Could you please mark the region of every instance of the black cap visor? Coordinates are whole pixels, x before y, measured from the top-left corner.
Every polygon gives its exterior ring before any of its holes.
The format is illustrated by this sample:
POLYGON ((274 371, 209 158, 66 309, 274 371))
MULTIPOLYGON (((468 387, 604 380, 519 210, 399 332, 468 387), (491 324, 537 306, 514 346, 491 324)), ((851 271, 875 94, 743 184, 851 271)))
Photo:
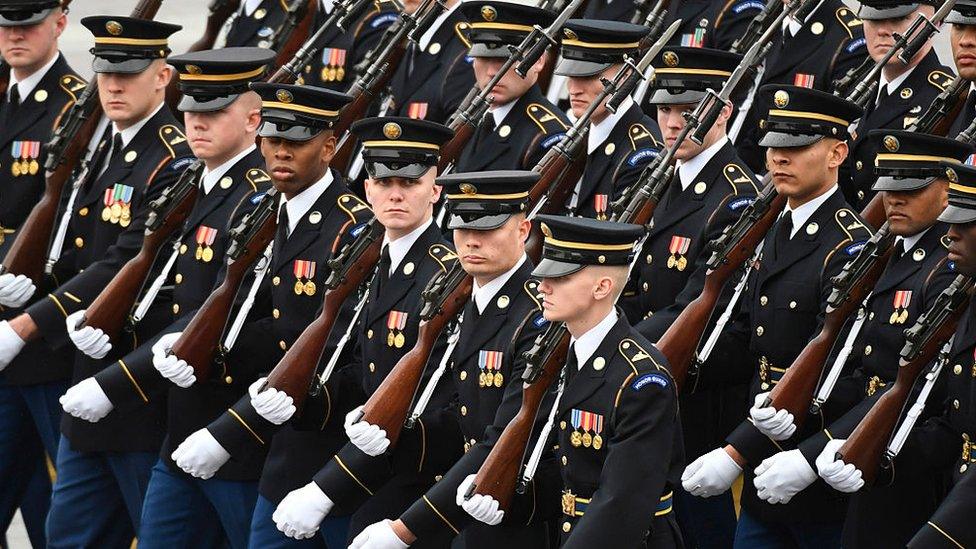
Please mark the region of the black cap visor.
POLYGON ((569 77, 589 77, 597 75, 601 73, 613 65, 613 63, 592 61, 561 57, 554 71, 554 74, 569 77))
POLYGON ((916 12, 919 6, 919 3, 905 4, 883 8, 873 7, 862 3, 858 15, 858 19, 865 20, 876 21, 890 19, 896 19, 901 18, 916 12))
POLYGON ((270 120, 266 118, 258 130, 258 135, 264 138, 275 138, 284 139, 289 141, 302 142, 308 141, 314 138, 322 132, 326 128, 308 126, 296 121, 270 120))
POLYGON ((216 112, 224 109, 232 104, 240 95, 234 94, 234 95, 215 97, 196 97, 184 94, 177 108, 182 112, 192 112, 199 113, 216 112))
POLYGON ((531 273, 531 276, 543 278, 557 278, 566 276, 582 270, 585 266, 580 264, 560 261, 544 257, 531 273))
POLYGON ((143 58, 119 57, 115 58, 95 57, 92 63, 93 72, 98 73, 131 74, 141 73, 146 70, 155 59, 143 58))
POLYGON ((44 20, 51 12, 54 8, 48 8, 37 11, 29 10, 11 10, 0 11, 0 27, 6 27, 29 26, 37 24, 44 20))
POLYGON ((942 212, 938 218, 939 221, 951 224, 956 224, 958 225, 971 223, 976 221, 976 204, 972 204, 971 207, 962 207, 950 203, 946 209, 942 212))
POLYGON ((682 104, 697 105, 705 96, 707 92, 695 90, 665 88, 655 90, 650 99, 649 103, 653 105, 669 105, 682 104))
POLYGON ((452 230, 457 229, 462 229, 486 231, 500 228, 514 213, 486 214, 479 212, 470 212, 456 211, 451 214, 448 223, 448 229, 452 230))
POLYGON ((916 177, 906 177, 880 176, 872 186, 872 190, 877 191, 911 191, 923 188, 939 178, 935 177, 920 178, 916 177))
POLYGON ((774 131, 770 131, 765 134, 759 143, 760 146, 770 148, 795 148, 808 146, 814 144, 825 136, 818 134, 796 134, 774 131))

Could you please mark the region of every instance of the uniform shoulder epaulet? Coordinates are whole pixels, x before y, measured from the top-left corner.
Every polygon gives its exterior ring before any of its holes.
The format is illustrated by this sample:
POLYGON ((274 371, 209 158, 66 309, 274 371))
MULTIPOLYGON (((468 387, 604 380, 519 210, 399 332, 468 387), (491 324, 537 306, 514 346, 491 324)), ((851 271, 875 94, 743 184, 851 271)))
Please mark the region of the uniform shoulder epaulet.
POLYGON ((626 158, 626 162, 632 167, 636 166, 640 163, 649 161, 659 153, 656 141, 650 131, 642 123, 635 123, 630 126, 628 134, 632 152, 626 158))
POLYGON ((261 189, 266 188, 271 181, 270 176, 263 170, 259 168, 251 168, 245 175, 246 179, 250 184, 255 192, 261 189))
POLYGON ((471 45, 472 45, 466 34, 470 27, 469 23, 463 21, 455 24, 454 31, 459 40, 464 44, 467 49, 470 49, 471 45))
POLYGON ((72 74, 66 74, 60 78, 59 83, 60 87, 71 97, 72 101, 77 101, 79 94, 87 87, 87 83, 84 80, 77 76, 72 74))
MULTIPOLYGON (((179 145, 186 144, 187 140, 182 130, 174 125, 168 124, 160 127, 158 134, 164 146, 168 149, 170 156, 175 157, 181 156, 176 149, 179 145)), ((184 145, 184 149, 189 147, 184 145)))
POLYGON ((542 309, 542 302, 539 296, 539 280, 531 278, 524 282, 523 287, 524 290, 534 304, 536 309, 542 309))
POLYGON ((723 174, 731 186, 734 194, 738 194, 744 192, 755 194, 760 190, 756 187, 756 182, 740 165, 733 163, 729 163, 723 169, 723 174))
POLYGON ((531 103, 526 109, 526 114, 540 129, 546 135, 561 134, 570 128, 562 119, 545 106, 538 103, 531 103))
POLYGON ((428 249, 428 253, 439 265, 443 272, 447 272, 452 265, 458 260, 458 257, 454 251, 450 247, 443 244, 433 244, 428 249))
POLYGON ((372 12, 368 14, 363 20, 363 26, 373 29, 377 29, 391 25, 398 20, 398 13, 396 4, 387 0, 383 0, 377 4, 372 12))
POLYGON ((872 231, 859 217, 856 213, 849 209, 845 208, 841 208, 835 214, 835 221, 842 232, 847 237, 838 245, 843 248, 843 253, 850 257, 855 257, 861 250, 872 235, 872 231))
POLYGON ((838 21, 847 33, 850 38, 854 38, 854 29, 858 27, 862 26, 862 22, 848 7, 841 7, 836 10, 835 15, 838 21))
POLYGON ((927 81, 941 92, 945 90, 949 84, 954 78, 952 74, 939 70, 934 70, 927 76, 927 81))
POLYGON ((629 383, 632 390, 639 391, 650 384, 666 388, 672 385, 672 380, 668 371, 655 360, 651 354, 633 339, 625 338, 618 345, 618 351, 625 359, 631 367, 635 376, 629 383))
POLYGON ((337 204, 341 210, 346 213, 354 224, 364 223, 373 217, 372 211, 369 206, 354 194, 341 194, 337 200, 337 204))
POLYGON ((951 241, 947 235, 943 235, 940 239, 940 242, 943 247, 947 250, 949 249, 949 244, 950 246, 951 241))

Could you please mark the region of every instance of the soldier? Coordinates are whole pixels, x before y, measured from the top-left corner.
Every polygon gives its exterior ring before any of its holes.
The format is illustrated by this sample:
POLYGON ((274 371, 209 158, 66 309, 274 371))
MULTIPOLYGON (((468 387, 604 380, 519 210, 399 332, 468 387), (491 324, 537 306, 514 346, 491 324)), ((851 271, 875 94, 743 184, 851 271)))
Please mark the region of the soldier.
MULTIPOLYGON (((615 113, 609 113, 604 102, 596 108, 591 117, 586 150, 588 157, 584 173, 570 200, 569 210, 584 216, 605 220, 609 217, 609 204, 626 188, 632 185, 660 148, 660 132, 656 123, 644 114, 629 96, 621 104, 615 113)), ((563 29, 562 57, 554 70, 556 74, 567 76, 571 107, 575 117, 580 117, 604 88, 600 78, 612 78, 621 68, 625 57, 637 55, 641 41, 650 32, 647 27, 612 21, 574 19, 567 22, 563 29)))
MULTIPOLYGON (((873 183, 872 162, 878 151, 868 145, 872 142, 866 138, 869 131, 877 128, 906 129, 912 125, 953 78, 953 70, 941 64, 930 40, 925 44, 906 66, 895 56, 887 63, 878 78, 877 95, 871 97, 857 126, 848 159, 841 171, 840 184, 847 200, 856 210, 862 210, 874 195, 870 187, 873 183)), ((861 4, 858 16, 862 19, 868 53, 875 62, 879 61, 892 46, 894 33, 904 34, 919 13, 931 17, 935 10, 934 1, 914 2, 907 0, 887 1, 869 0, 861 4)))
POLYGON ((270 48, 275 35, 279 30, 286 18, 289 4, 288 0, 245 0, 240 3, 240 9, 231 16, 231 20, 224 40, 226 47, 258 46, 264 48, 270 48))
MULTIPOLYGON (((890 229, 897 237, 895 255, 874 287, 869 300, 860 314, 867 315, 854 340, 846 368, 850 372, 838 381, 825 405, 829 416, 841 418, 799 444, 797 449, 779 453, 767 460, 755 482, 762 490, 762 499, 787 501, 818 478, 815 471, 816 459, 830 440, 847 438, 887 386, 895 381, 906 327, 911 326, 957 275, 946 257, 949 242, 945 235, 948 226, 937 219, 946 206, 948 183, 938 157, 960 162, 973 150, 972 146, 946 138, 895 130, 871 130, 868 146, 881 151, 873 162, 878 178, 873 190, 882 192, 890 229)), ((843 547, 902 547, 934 511, 944 493, 944 485, 928 474, 913 474, 912 464, 897 460, 898 475, 868 492, 854 494, 850 501, 844 527, 843 547)), ((750 414, 757 428, 775 441, 796 430, 790 413, 777 415, 777 409, 762 406, 769 393, 759 393, 750 414)), ((832 446, 829 461, 837 449, 832 446)))
MULTIPOLYGON (((528 350, 547 323, 541 316, 537 292, 538 282, 527 275, 533 266, 523 252, 528 222, 524 218, 528 189, 539 177, 533 172, 504 171, 500 172, 458 173, 439 178, 449 193, 450 222, 462 266, 475 277, 476 291, 464 310, 460 333, 452 356, 451 393, 456 396, 460 413, 448 419, 461 425, 464 457, 458 460, 461 444, 442 435, 455 430, 441 427, 430 414, 420 417, 429 433, 430 453, 437 452, 438 460, 450 455, 450 470, 402 513, 397 521, 383 520, 370 525, 352 544, 375 547, 387 540, 391 546, 446 546, 454 536, 462 547, 496 547, 501 543, 518 547, 545 547, 547 543, 546 502, 535 499, 536 488, 532 485, 502 526, 489 527, 471 520, 456 503, 457 491, 466 491, 469 475, 477 471, 501 432, 520 409, 522 372, 525 366, 522 354, 528 350)), ((315 478, 332 484, 329 469, 315 478)), ((399 445, 395 452, 404 453, 399 445)))
MULTIPOLYGON (((834 81, 844 76, 848 70, 861 64, 866 55, 865 43, 860 20, 839 0, 824 0, 813 5, 813 9, 800 20, 792 16, 787 18, 781 35, 775 35, 754 89, 773 84, 792 85, 826 91, 832 91, 834 81)), ((753 90, 742 105, 730 133, 741 156, 752 171, 765 172, 763 147, 758 143, 762 134, 762 121, 768 118, 768 105, 761 102, 753 90)))
MULTIPOLYGON (((655 210, 632 280, 637 290, 626 291, 620 305, 642 334, 653 342, 659 339, 689 302, 699 295, 703 287, 708 257, 705 247, 735 221, 757 193, 755 176, 739 158, 725 132, 732 110, 727 105, 699 146, 687 137, 676 151, 677 173, 655 210)), ((650 103, 657 106, 657 119, 667 146, 674 147, 675 140, 686 124, 684 115, 694 110, 709 88, 719 90, 741 60, 740 56, 717 50, 698 48, 676 47, 666 49, 653 62, 655 73, 650 103)), ((694 392, 683 395, 681 407, 685 451, 697 456, 720 443, 741 417, 749 373, 742 375, 725 375, 697 382, 694 392)), ((707 500, 691 497, 679 489, 676 495, 677 516, 686 542, 704 547, 731 545, 736 521, 731 493, 707 500)), ((731 285, 717 307, 723 311, 731 295, 731 285)))
MULTIPOLYGON (((178 235, 172 254, 164 252, 166 264, 152 283, 173 292, 150 293, 140 300, 143 321, 138 324, 139 331, 151 336, 135 350, 70 388, 61 401, 65 412, 76 418, 71 423, 98 422, 114 410, 129 416, 151 414, 165 416, 170 383, 152 366, 152 348, 156 341, 155 334, 170 332, 169 325, 184 323, 205 300, 216 283, 230 239, 228 231, 250 212, 266 191, 270 177, 263 171, 264 161, 253 142, 260 122, 260 98, 248 89, 249 82, 259 79, 275 54, 261 48, 225 48, 172 57, 168 60, 178 71, 183 98, 179 107, 185 114, 189 146, 206 167, 197 183, 198 197, 178 235)), ((219 536, 221 523, 233 542, 233 521, 239 493, 228 494, 218 489, 202 491, 193 481, 170 474, 165 460, 158 457, 148 484, 140 536, 142 545, 156 542, 161 526, 178 523, 177 512, 195 513, 198 518, 216 510, 214 518, 199 523, 207 526, 206 531, 184 530, 201 541, 219 536), (178 505, 158 504, 161 499, 178 505)), ((74 329, 86 312, 82 309, 67 319, 69 334, 76 345, 89 356, 103 357, 112 346, 104 344, 101 330, 93 327, 74 329)), ((180 399, 170 402, 169 415, 176 423, 187 408, 180 399)), ((153 432, 153 443, 157 453, 166 431, 161 423, 153 432)), ((250 515, 248 511, 239 529, 246 532, 250 515)), ((251 486, 251 506, 255 495, 251 486)))
POLYGON ((966 128, 976 119, 976 94, 971 93, 973 82, 976 82, 976 1, 970 0, 963 0, 956 3, 945 22, 952 24, 949 38, 955 67, 960 77, 968 81, 970 86, 967 98, 962 109, 951 124, 947 135, 953 137, 966 128))
MULTIPOLYGON (((441 123, 445 123, 450 115, 457 110, 465 96, 475 83, 474 74, 467 53, 470 46, 463 34, 467 24, 458 9, 461 0, 446 0, 442 2, 448 9, 436 18, 432 26, 419 37, 417 42, 408 44, 406 53, 391 80, 391 92, 393 100, 392 114, 441 123)), ((408 13, 413 13, 423 3, 419 0, 405 0, 403 9, 408 13)))
MULTIPOLYGON (((180 403, 173 410, 162 454, 168 469, 158 472, 185 482, 181 470, 205 482, 196 483, 201 491, 226 489, 225 499, 237 505, 231 532, 235 546, 267 547, 280 541, 266 538, 256 543, 253 528, 270 521, 273 500, 289 481, 283 457, 265 459, 272 436, 262 428, 268 424, 252 409, 228 408, 246 393, 256 394, 261 385, 253 382, 275 365, 314 317, 319 308, 328 271, 326 263, 334 251, 349 243, 371 216, 370 208, 349 192, 343 180, 329 166, 336 144, 331 128, 349 97, 329 90, 308 86, 253 83, 250 88, 262 97, 261 150, 274 186, 284 198, 277 208, 277 231, 266 273, 260 278, 254 309, 236 313, 247 315, 235 345, 223 358, 223 371, 212 380, 196 380, 192 366, 168 352, 180 335, 179 331, 162 337, 154 349, 153 365, 166 377, 182 388, 171 391, 171 404, 180 403), (230 457, 228 438, 242 431, 257 443, 247 450, 230 457), (256 502, 234 494, 253 494, 257 487, 256 502), (218 426, 206 427, 219 418, 226 418, 218 426)), ((180 508, 168 512, 183 521, 180 525, 158 524, 160 531, 142 533, 161 546, 172 546, 172 536, 185 536, 184 526, 198 517, 180 508)), ((341 309, 337 324, 349 323, 352 314, 351 304, 341 309)), ((157 504, 171 506, 178 503, 160 491, 157 504)), ((287 407, 290 403, 261 401, 270 406, 287 407)), ((277 441, 269 453, 276 455, 277 441)), ((334 349, 337 337, 329 342, 334 349)))
MULTIPOLYGON (((544 55, 531 68, 524 79, 516 75, 514 66, 500 79, 491 92, 492 102, 488 113, 480 122, 471 140, 466 144, 452 171, 458 172, 471 172, 495 169, 533 169, 550 147, 558 142, 569 127, 565 115, 549 102, 536 84, 547 60, 544 55)), ((460 11, 470 21, 467 39, 472 43, 468 55, 474 59, 472 64, 479 89, 483 89, 496 74, 510 55, 509 46, 518 46, 531 31, 534 25, 548 27, 554 19, 554 15, 540 8, 509 2, 494 2, 490 4, 469 1, 461 4, 460 11)))
MULTIPOLYGON (((149 202, 173 182, 192 159, 181 127, 163 104, 164 91, 173 71, 164 62, 168 52, 167 37, 182 28, 176 25, 122 17, 92 16, 81 21, 95 36, 93 68, 98 75, 99 96, 106 115, 112 122, 99 145, 87 174, 70 200, 60 228, 69 246, 54 265, 53 276, 63 284, 4 325, 5 364, 29 343, 44 344, 55 349, 68 343, 65 317, 88 306, 117 270, 140 249, 149 202)), ((57 457, 58 481, 54 488, 48 524, 49 544, 127 545, 138 526, 143 493, 152 463, 152 433, 158 429, 156 416, 149 414, 139 417, 117 418, 96 431, 65 418, 57 457), (96 488, 82 481, 99 473, 114 477, 116 482, 96 488)), ((72 379, 79 382, 101 367, 76 354, 72 379)))
POLYGON ((976 531, 972 527, 974 503, 974 490, 976 490, 976 475, 968 475, 960 480, 952 489, 934 514, 906 546, 910 549, 955 549, 959 547, 968 547, 976 544, 976 531))
MULTIPOLYGON (((77 76, 58 50, 58 39, 67 25, 66 10, 61 8, 59 0, 10 0, 0 3, 0 54, 10 69, 6 92, 0 105, 0 123, 4 129, 4 138, 0 140, 0 147, 9 148, 9 160, 0 163, 0 257, 4 256, 16 237, 16 232, 44 190, 44 159, 40 156, 42 144, 48 141, 61 116, 74 102, 85 86, 85 82, 77 76)), ((22 513, 33 546, 45 546, 44 522, 49 505, 51 482, 42 453, 56 456, 59 414, 54 407, 32 407, 23 391, 32 389, 17 386, 10 370, 0 386, 0 422, 5 446, 0 449, 0 530, 6 531, 17 507, 23 497, 22 513), (46 416, 32 417, 33 412, 52 412, 46 416)), ((25 352, 20 360, 29 361, 32 365, 67 375, 68 364, 65 357, 43 352, 25 352)), ((27 288, 9 288, 0 294, 0 318, 10 318, 18 312, 16 307, 27 302, 19 297, 27 288)), ((50 385, 49 399, 53 400, 62 392, 65 384, 50 385)), ((13 279, 14 274, 0 274, 0 282, 13 279)))
MULTIPOLYGON (((748 276, 739 319, 724 333, 706 368, 740 368, 739 359, 758 371, 751 384, 750 398, 773 387, 819 327, 832 279, 863 245, 871 233, 855 212, 848 208, 837 186, 837 173, 847 154, 847 127, 861 114, 857 105, 827 93, 802 87, 774 85, 761 89, 762 106, 773 105, 761 145, 769 148, 766 154, 776 191, 788 197, 785 210, 766 237, 760 257, 748 276)), ((816 547, 838 546, 845 501, 820 485, 796 497, 787 505, 771 506, 758 499, 751 470, 746 474, 735 545, 748 548, 758 545, 816 547)), ((747 464, 757 464, 779 448, 749 422, 744 422, 726 438, 729 445, 715 449, 693 461, 682 474, 682 486, 694 496, 707 497, 725 492, 747 464)))

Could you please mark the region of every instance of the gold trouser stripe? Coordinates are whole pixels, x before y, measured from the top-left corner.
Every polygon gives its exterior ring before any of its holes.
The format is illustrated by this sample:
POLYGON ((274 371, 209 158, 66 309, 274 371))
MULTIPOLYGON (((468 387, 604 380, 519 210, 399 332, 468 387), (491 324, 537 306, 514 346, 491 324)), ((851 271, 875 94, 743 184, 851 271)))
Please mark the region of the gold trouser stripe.
POLYGON ((148 403, 149 399, 140 386, 134 377, 131 373, 126 364, 121 359, 117 361, 121 367, 126 375, 134 386, 142 399, 144 403, 148 403))
POLYGON ((828 440, 833 440, 834 438, 831 434, 827 429, 824 429, 824 432, 828 438, 828 440))
POLYGON ((68 298, 77 303, 81 303, 82 301, 81 299, 74 295, 69 292, 64 292, 64 296, 68 298))
POLYGON ((49 294, 48 296, 55 304, 60 311, 64 316, 66 319, 68 315, 65 309, 60 302, 57 297, 53 294, 49 294))
POLYGON ((437 515, 456 535, 459 535, 459 530, 439 511, 427 497, 428 496, 424 495, 423 499, 427 504, 437 515))
POLYGON ((950 535, 937 525, 929 520, 927 524, 931 526, 944 536, 950 541, 957 547, 961 549, 965 549, 964 546, 957 541, 950 535))
POLYGON ((420 427, 420 432, 422 443, 422 447, 420 457, 418 462, 418 466, 417 473, 422 472, 425 458, 426 456, 426 432, 425 427, 422 421, 418 417, 418 423, 420 427))
POLYGON ((375 495, 370 489, 366 487, 350 469, 346 466, 338 455, 335 455, 334 458, 339 465, 360 487, 371 496, 375 495))
POLYGON ((238 413, 232 409, 228 409, 228 413, 232 415, 261 445, 264 445, 265 443, 261 437, 248 425, 238 413))

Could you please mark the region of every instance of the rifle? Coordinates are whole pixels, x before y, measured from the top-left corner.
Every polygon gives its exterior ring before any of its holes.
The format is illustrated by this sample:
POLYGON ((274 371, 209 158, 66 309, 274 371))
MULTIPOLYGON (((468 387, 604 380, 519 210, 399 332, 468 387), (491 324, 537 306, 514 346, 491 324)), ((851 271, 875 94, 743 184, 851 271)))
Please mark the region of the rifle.
POLYGON ((964 106, 970 86, 970 82, 964 78, 956 76, 950 83, 932 102, 923 114, 909 129, 913 131, 943 136, 947 134, 953 122, 964 106))
POLYGON ((647 6, 648 0, 640 0, 640 5, 632 18, 631 22, 637 24, 642 24, 650 29, 648 36, 656 38, 663 27, 670 5, 670 0, 658 0, 648 12, 642 18, 638 16, 643 8, 647 6))
POLYGON ((880 277, 894 252, 895 236, 886 222, 872 237, 853 260, 847 263, 842 271, 832 279, 832 290, 827 302, 825 319, 820 331, 804 348, 787 369, 784 375, 768 396, 765 405, 787 410, 793 414, 795 424, 799 427, 804 421, 811 406, 811 401, 828 355, 849 317, 857 311, 880 277))
POLYGON ((292 0, 287 9, 285 19, 273 37, 269 48, 277 53, 276 64, 280 66, 292 59, 311 31, 318 5, 318 0, 292 0))
POLYGON ((379 43, 356 69, 359 76, 347 92, 354 99, 343 108, 334 126, 334 134, 340 137, 335 154, 330 164, 341 172, 348 167, 356 148, 356 140, 346 131, 352 123, 365 115, 373 101, 388 84, 404 56, 408 40, 416 42, 433 24, 439 15, 447 9, 441 0, 425 0, 413 15, 404 12, 400 13, 397 21, 386 30, 379 43))
POLYGON ((121 333, 129 313, 139 294, 160 250, 181 227, 195 204, 199 180, 203 172, 204 162, 196 159, 181 175, 177 182, 163 191, 160 197, 150 203, 151 211, 147 220, 143 244, 139 252, 122 267, 86 310, 82 324, 100 329, 113 340, 121 333))
POLYGON ((572 0, 546 30, 535 24, 532 30, 517 47, 509 46, 509 56, 488 83, 451 117, 450 127, 454 132, 452 139, 442 147, 438 165, 438 174, 444 174, 459 156, 493 101, 491 93, 496 85, 508 72, 511 67, 517 63, 516 73, 523 78, 549 47, 558 44, 556 37, 564 24, 584 0, 572 0))
POLYGON ((231 16, 233 16, 240 8, 240 0, 212 0, 209 6, 209 11, 203 34, 200 38, 189 47, 188 52, 194 52, 212 49, 223 27, 231 16))
MULTIPOLYGON (((26 276, 40 286, 45 270, 45 253, 49 244, 65 185, 82 158, 102 116, 102 111, 98 95, 97 85, 90 84, 60 121, 45 149, 47 153, 44 165, 45 171, 45 190, 22 225, 0 266, 0 273, 12 273, 26 276)), ((140 0, 130 17, 144 19, 153 19, 163 0, 140 0)))
POLYGON ((296 408, 301 408, 312 384, 316 370, 340 310, 361 284, 374 270, 380 256, 380 250, 385 230, 374 216, 354 241, 343 248, 338 255, 328 261, 330 273, 325 285, 326 289, 321 310, 313 322, 309 324, 269 374, 266 386, 283 391, 293 398, 296 408))
POLYGON ((971 278, 959 275, 937 298, 931 307, 905 333, 906 342, 900 353, 899 366, 895 383, 875 403, 837 453, 836 459, 855 465, 861 472, 866 485, 875 480, 888 441, 907 402, 911 389, 920 373, 938 353, 940 348, 954 333, 957 323, 968 307, 974 286, 971 278))
MULTIPOLYGON (((9 64, 0 57, 0 97, 6 94, 9 84, 10 74, 11 68, 9 64)), ((71 0, 61 0, 61 9, 66 13, 71 0)))
POLYGON ((212 363, 219 349, 219 342, 240 286, 250 267, 264 251, 275 235, 277 216, 277 190, 271 187, 258 204, 240 223, 229 232, 230 244, 227 253, 227 266, 223 281, 210 295, 194 316, 172 347, 171 353, 188 363, 194 370, 196 377, 201 381, 209 379, 212 363))
POLYGON ((744 34, 735 40, 730 49, 731 53, 741 54, 745 51, 763 34, 770 28, 779 28, 774 24, 767 24, 767 20, 775 20, 779 18, 785 6, 781 0, 767 0, 767 1, 760 13, 754 18, 750 22, 744 34))

